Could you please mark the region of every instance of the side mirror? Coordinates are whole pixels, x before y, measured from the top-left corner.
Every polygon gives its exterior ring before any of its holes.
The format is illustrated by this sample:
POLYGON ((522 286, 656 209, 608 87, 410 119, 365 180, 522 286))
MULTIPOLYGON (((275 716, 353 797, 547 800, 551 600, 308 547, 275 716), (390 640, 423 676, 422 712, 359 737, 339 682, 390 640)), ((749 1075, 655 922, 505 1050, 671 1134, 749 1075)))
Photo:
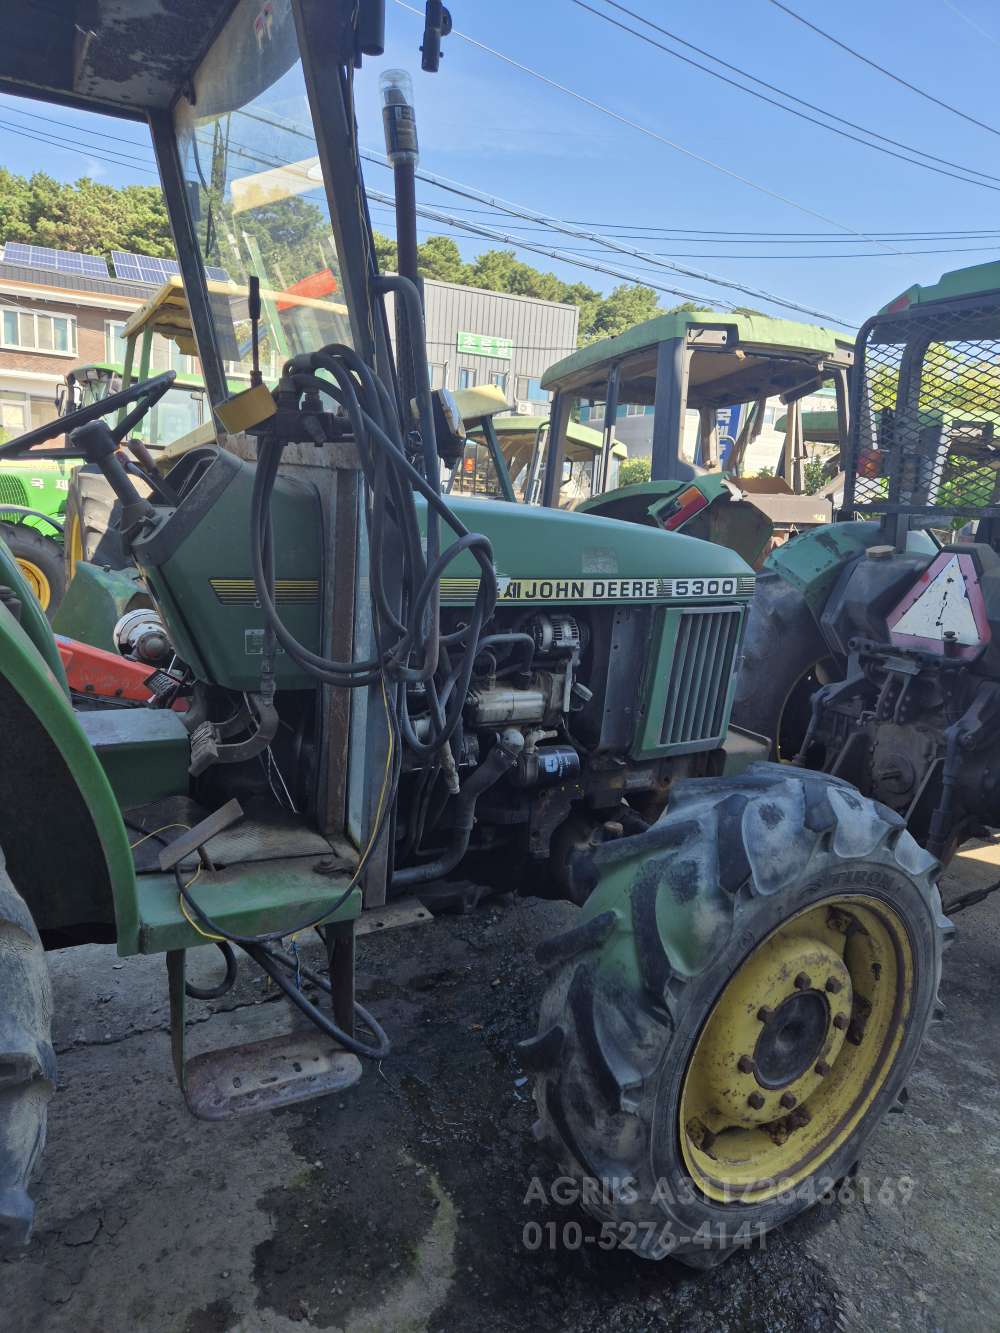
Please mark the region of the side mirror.
POLYGON ((61 416, 66 415, 68 394, 68 389, 66 384, 61 384, 57 390, 54 401, 55 408, 58 415, 61 416))

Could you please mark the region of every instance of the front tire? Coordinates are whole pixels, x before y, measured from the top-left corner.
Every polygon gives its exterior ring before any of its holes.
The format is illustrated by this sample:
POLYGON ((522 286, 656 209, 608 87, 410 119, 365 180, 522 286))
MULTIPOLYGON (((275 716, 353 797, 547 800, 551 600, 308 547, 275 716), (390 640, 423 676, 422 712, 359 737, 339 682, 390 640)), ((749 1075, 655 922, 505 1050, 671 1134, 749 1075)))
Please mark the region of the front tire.
POLYGON ((665 814, 648 832, 600 847, 593 860, 600 881, 574 930, 540 947, 539 957, 555 974, 542 1003, 539 1036, 521 1046, 525 1065, 536 1069, 537 1132, 580 1188, 580 1202, 604 1224, 616 1228, 619 1244, 653 1260, 670 1255, 693 1267, 707 1267, 805 1210, 850 1169, 883 1115, 899 1098, 934 1010, 947 925, 933 877, 938 865, 906 832, 900 817, 833 778, 762 763, 741 778, 679 782, 665 814))
MULTIPOLYGON (((771 739, 771 758, 792 761, 798 754, 809 723, 812 696, 821 685, 842 678, 843 670, 830 655, 830 650, 802 594, 773 570, 765 570, 758 576, 744 640, 742 659, 735 690, 732 719, 736 725, 771 739)), ((822 767, 821 756, 811 756, 810 767, 822 767)))
POLYGON ((64 522, 65 578, 67 585, 74 576, 77 565, 81 560, 113 569, 123 569, 128 563, 123 537, 117 525, 115 509, 118 499, 97 466, 88 464, 73 471, 68 491, 64 522))
POLYGON ((63 567, 63 556, 59 544, 35 528, 23 523, 9 524, 0 524, 0 535, 11 551, 32 592, 50 619, 59 605, 65 592, 66 582, 63 567))
POLYGON ((30 913, 8 875, 0 851, 0 1250, 25 1244, 30 1236, 34 1207, 27 1191, 28 1181, 44 1146, 48 1102, 55 1088, 56 1063, 51 1041, 52 995, 42 944, 30 913))

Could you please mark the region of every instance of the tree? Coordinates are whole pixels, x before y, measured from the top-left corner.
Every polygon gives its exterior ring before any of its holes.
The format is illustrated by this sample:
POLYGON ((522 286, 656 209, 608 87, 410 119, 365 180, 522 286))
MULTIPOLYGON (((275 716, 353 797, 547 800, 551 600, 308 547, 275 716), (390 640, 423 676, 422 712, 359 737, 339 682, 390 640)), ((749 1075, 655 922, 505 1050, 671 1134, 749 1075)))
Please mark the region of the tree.
MULTIPOLYGON (((82 178, 73 184, 59 182, 41 171, 25 178, 0 167, 0 241, 19 241, 106 255, 115 249, 172 258, 174 251, 166 210, 159 187, 135 185, 118 188, 82 178)), ((583 282, 567 283, 518 259, 513 249, 489 249, 467 263, 453 238, 432 235, 417 248, 420 271, 427 278, 572 305, 580 308, 578 345, 617 334, 656 315, 694 310, 690 303, 661 311, 655 290, 623 282, 606 296, 583 282)), ((309 199, 293 196, 238 215, 235 226, 258 247, 263 265, 274 281, 287 286, 328 264, 332 241, 325 209, 309 199)), ((214 181, 203 204, 200 226, 207 236, 211 214, 213 232, 226 205, 212 202, 223 197, 224 180, 214 181)), ((242 268, 246 260, 227 253, 229 228, 223 227, 211 240, 212 259, 223 267, 242 268)), ((397 260, 395 240, 375 231, 374 256, 381 271, 396 271, 397 260)))
POLYGON ((805 463, 803 469, 803 481, 805 493, 809 495, 815 494, 830 479, 827 475, 826 461, 818 456, 808 459, 805 463))
POLYGON ((613 336, 637 324, 664 313, 658 306, 657 293, 649 287, 620 284, 598 305, 590 332, 590 340, 613 336))
POLYGON ((651 462, 649 458, 635 457, 622 460, 619 470, 619 485, 624 486, 638 483, 649 482, 651 473, 651 462))
POLYGON ((468 280, 469 266, 463 261, 458 247, 454 240, 448 237, 431 236, 418 249, 418 257, 419 271, 423 277, 456 284, 467 284, 468 280))
POLYGON ((395 241, 381 233, 375 230, 373 234, 375 257, 380 272, 395 272, 397 267, 397 254, 395 241))

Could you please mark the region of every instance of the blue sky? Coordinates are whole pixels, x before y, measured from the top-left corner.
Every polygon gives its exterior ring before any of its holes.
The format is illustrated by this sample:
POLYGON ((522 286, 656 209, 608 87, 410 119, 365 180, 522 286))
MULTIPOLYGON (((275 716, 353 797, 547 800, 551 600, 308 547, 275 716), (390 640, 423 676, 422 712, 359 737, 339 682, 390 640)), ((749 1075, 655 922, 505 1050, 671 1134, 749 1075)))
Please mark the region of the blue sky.
MULTIPOLYGON (((761 244, 737 237, 714 243, 666 236, 631 243, 675 257, 675 262, 730 278, 856 323, 913 281, 933 282, 942 271, 996 258, 994 248, 951 254, 898 255, 868 241, 833 239, 859 232, 995 229, 1000 193, 911 166, 814 127, 725 85, 616 29, 567 0, 452 0, 456 28, 664 136, 831 220, 822 222, 589 108, 452 35, 445 43, 441 72, 432 78, 419 72, 420 19, 394 0, 388 0, 386 58, 365 67, 357 83, 362 145, 382 148, 376 80, 380 69, 397 64, 413 71, 424 165, 427 169, 556 216, 602 224, 605 230, 660 228, 826 234, 810 243, 761 244)), ((684 38, 810 101, 925 151, 1000 176, 1000 139, 870 70, 763 0, 681 0, 669 7, 650 0, 622 0, 684 38)), ((992 95, 1000 53, 1000 14, 990 0, 851 0, 834 9, 804 0, 788 0, 793 8, 913 83, 1000 131, 1000 112, 992 95)), ((0 96, 0 162, 18 172, 44 168, 63 180, 87 173, 116 184, 156 180, 143 127, 0 96), (62 136, 83 147, 52 147, 22 135, 62 136)), ((657 282, 778 311, 776 307, 696 279, 658 272, 657 282)), ((525 252, 525 260, 607 290, 617 281, 525 252)), ((890 241, 899 250, 957 250, 990 240, 890 241)), ((476 206, 424 185, 421 200, 455 213, 476 206)), ((388 190, 389 172, 369 166, 369 183, 388 190)), ((525 224, 467 213, 509 231, 525 224)), ((459 241, 469 257, 489 245, 487 241, 459 241)), ((588 243, 523 233, 563 247, 588 243)), ((637 270, 637 261, 608 255, 609 262, 637 270)), ((375 208, 375 226, 388 224, 386 211, 375 208)))

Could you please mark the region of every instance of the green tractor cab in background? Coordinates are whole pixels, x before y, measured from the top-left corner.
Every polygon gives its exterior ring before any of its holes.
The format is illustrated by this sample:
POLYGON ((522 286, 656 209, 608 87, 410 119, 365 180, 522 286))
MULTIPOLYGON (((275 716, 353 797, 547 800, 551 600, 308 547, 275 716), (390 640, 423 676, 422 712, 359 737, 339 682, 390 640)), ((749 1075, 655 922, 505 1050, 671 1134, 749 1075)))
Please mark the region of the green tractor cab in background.
MULTIPOLYGON (((131 565, 112 517, 115 497, 98 469, 67 460, 35 459, 30 456, 0 463, 0 533, 14 555, 29 586, 50 619, 55 615, 81 561, 93 562, 107 569, 123 569, 131 565)), ((80 364, 68 372, 55 402, 60 417, 75 409, 95 404, 162 369, 173 368, 177 373, 169 390, 130 434, 157 458, 172 444, 213 438, 212 413, 204 381, 197 372, 196 349, 181 278, 168 279, 128 320, 121 333, 124 349, 123 360, 80 364)), ((247 386, 246 381, 233 380, 229 387, 234 393, 247 386)))
MULTIPOLYGON (((853 345, 842 336, 819 326, 767 317, 700 311, 665 315, 584 348, 552 366, 541 379, 544 388, 554 391, 548 447, 563 453, 574 420, 585 413, 589 423, 602 422, 604 442, 622 438, 632 458, 638 451, 626 431, 637 436, 650 458, 650 482, 615 489, 605 447, 590 496, 577 505, 580 510, 681 531, 732 547, 755 565, 772 542, 828 517, 830 510, 802 495, 805 454, 801 401, 826 387, 833 388, 841 434, 847 430, 847 376, 853 360, 853 345), (775 447, 774 478, 744 476, 746 460, 764 431, 768 400, 777 397, 790 408, 781 424, 784 441, 775 447), (719 413, 737 407, 741 423, 735 435, 720 440, 719 413), (638 406, 645 414, 627 416, 638 406)), ((544 494, 543 504, 557 503, 553 494, 544 494)))
MULTIPOLYGON (((454 391, 453 396, 466 429, 467 439, 463 453, 452 469, 447 484, 448 493, 486 496, 513 502, 538 504, 541 487, 540 470, 544 456, 544 443, 549 427, 549 417, 514 415, 502 390, 493 386, 454 391)), ((559 491, 561 508, 575 509, 579 502, 593 493, 594 475, 601 462, 603 440, 600 433, 574 421, 569 427, 568 442, 559 491)), ((614 440, 611 451, 611 480, 616 485, 618 469, 628 453, 624 445, 614 440)))

